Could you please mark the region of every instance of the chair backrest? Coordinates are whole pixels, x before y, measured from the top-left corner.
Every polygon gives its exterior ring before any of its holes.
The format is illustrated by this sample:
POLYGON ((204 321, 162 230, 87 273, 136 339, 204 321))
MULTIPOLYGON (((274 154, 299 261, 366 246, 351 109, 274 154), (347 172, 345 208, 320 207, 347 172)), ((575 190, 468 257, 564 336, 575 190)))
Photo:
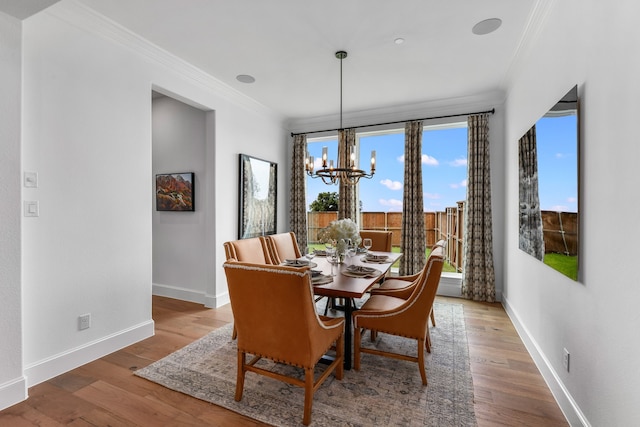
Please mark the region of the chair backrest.
POLYGON ((232 260, 224 263, 234 320, 238 333, 238 349, 250 353, 259 355, 303 367, 312 367, 328 348, 320 348, 315 338, 322 333, 322 326, 314 305, 309 269, 274 265, 264 265, 236 262, 232 260))
POLYGON ((369 250, 376 251, 391 252, 392 248, 392 231, 366 230, 361 230, 360 235, 362 239, 369 238, 372 240, 372 246, 369 250))
POLYGON ((297 243, 295 233, 291 232, 283 233, 266 236, 267 244, 272 262, 274 264, 281 264, 287 259, 293 259, 300 258, 302 255, 297 243))
POLYGON ((252 238, 225 242, 224 245, 226 258, 227 260, 232 259, 243 262, 248 262, 260 264, 271 264, 273 263, 270 256, 266 241, 263 237, 252 238))
POLYGON ((431 247, 431 251, 438 247, 443 247, 441 248, 446 249, 447 243, 447 241, 442 239, 438 241, 431 247))

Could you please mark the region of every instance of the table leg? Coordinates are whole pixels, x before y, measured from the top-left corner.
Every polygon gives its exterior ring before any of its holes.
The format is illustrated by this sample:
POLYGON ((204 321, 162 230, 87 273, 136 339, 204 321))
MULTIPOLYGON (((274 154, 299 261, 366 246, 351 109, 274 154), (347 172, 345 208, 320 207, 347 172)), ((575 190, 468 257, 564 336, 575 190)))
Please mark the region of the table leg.
POLYGON ((352 319, 353 303, 350 298, 346 298, 344 306, 345 320, 344 345, 344 370, 350 370, 352 366, 352 319))

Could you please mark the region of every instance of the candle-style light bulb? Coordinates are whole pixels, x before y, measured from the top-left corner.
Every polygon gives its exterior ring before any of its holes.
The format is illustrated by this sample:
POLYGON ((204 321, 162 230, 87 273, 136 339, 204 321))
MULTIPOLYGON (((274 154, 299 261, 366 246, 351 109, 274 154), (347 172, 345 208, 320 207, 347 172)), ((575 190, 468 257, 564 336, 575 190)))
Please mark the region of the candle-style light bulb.
POLYGON ((325 168, 326 168, 327 164, 328 152, 328 147, 324 146, 322 150, 322 167, 325 168))
POLYGON ((334 161, 332 160, 330 160, 330 170, 333 170, 334 168, 334 161))
POLYGON ((314 158, 315 157, 311 156, 309 158, 309 171, 312 172, 313 172, 314 166, 314 158))
POLYGON ((371 168, 372 174, 375 170, 376 156, 376 152, 377 151, 373 150, 371 152, 371 168))

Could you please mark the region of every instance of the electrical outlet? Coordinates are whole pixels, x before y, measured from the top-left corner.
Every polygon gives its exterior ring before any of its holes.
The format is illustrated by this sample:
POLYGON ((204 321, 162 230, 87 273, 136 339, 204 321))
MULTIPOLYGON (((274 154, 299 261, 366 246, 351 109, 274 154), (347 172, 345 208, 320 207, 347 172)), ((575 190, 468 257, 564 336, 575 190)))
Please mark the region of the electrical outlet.
POLYGON ((79 316, 78 320, 79 322, 78 324, 79 330, 84 330, 90 328, 91 324, 91 314, 86 314, 79 316))
POLYGON ((569 372, 570 370, 570 355, 569 351, 565 348, 563 350, 563 365, 566 371, 569 372))

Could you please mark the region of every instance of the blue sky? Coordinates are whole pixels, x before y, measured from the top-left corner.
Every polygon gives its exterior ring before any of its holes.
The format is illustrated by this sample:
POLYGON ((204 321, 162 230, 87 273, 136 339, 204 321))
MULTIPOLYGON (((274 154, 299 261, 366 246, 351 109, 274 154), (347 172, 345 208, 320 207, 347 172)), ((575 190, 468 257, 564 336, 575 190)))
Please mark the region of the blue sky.
MULTIPOLYGON (((466 198, 466 153, 467 137, 466 122, 451 128, 425 131, 423 135, 422 153, 423 181, 423 193, 425 211, 442 211, 447 207, 455 207, 457 202, 466 198)), ((372 179, 361 179, 360 184, 360 199, 363 205, 363 211, 391 212, 402 210, 404 162, 404 130, 400 128, 397 132, 360 136, 360 166, 367 172, 370 168, 370 158, 371 150, 376 150, 376 172, 372 179)), ((314 156, 317 169, 323 145, 329 148, 329 159, 336 159, 337 139, 307 144, 310 155, 314 156)), ((328 186, 319 179, 307 179, 307 206, 314 200, 319 192, 330 191, 338 191, 337 186, 328 186)))
POLYGON ((536 124, 536 135, 538 155, 538 167, 540 206, 542 210, 570 212, 577 212, 578 181, 577 134, 577 116, 572 114, 567 116, 542 118, 536 124))
MULTIPOLYGON (((539 191, 542 210, 558 210, 569 212, 577 212, 577 134, 576 115, 540 119, 536 125, 538 148, 539 191)), ((422 141, 423 197, 425 211, 444 211, 446 207, 455 207, 457 202, 466 199, 467 153, 467 133, 466 122, 439 128, 425 128, 422 141)), ((360 179, 360 199, 363 205, 363 211, 374 212, 396 212, 402 210, 404 162, 404 129, 392 132, 364 135, 360 136, 360 164, 362 169, 369 171, 371 150, 376 150, 376 172, 372 179, 360 179)), ((337 137, 317 142, 309 141, 308 151, 315 159, 315 169, 320 167, 322 147, 328 146, 328 159, 336 159, 337 149, 337 137)), ((324 184, 320 179, 307 178, 307 209, 319 192, 338 191, 338 187, 324 184)))

